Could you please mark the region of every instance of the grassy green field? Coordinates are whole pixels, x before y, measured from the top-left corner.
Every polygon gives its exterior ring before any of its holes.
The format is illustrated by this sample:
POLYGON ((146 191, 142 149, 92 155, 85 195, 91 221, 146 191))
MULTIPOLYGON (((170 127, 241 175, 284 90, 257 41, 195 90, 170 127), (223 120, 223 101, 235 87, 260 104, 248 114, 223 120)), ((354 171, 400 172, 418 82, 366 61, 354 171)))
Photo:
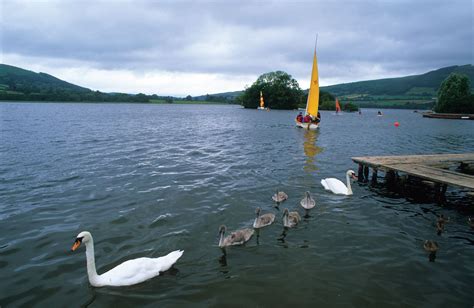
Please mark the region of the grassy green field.
MULTIPOLYGON (((427 100, 401 99, 392 100, 388 99, 389 100, 355 100, 351 102, 362 108, 384 108, 405 109, 431 109, 434 103, 433 100, 427 100)), ((346 103, 348 101, 342 101, 342 103, 346 103)))
POLYGON ((425 95, 436 96, 436 91, 431 88, 425 87, 414 87, 405 93, 408 95, 425 95))
MULTIPOLYGON (((382 106, 400 106, 408 104, 406 103, 415 104, 425 104, 431 102, 431 100, 358 100, 353 102, 360 106, 362 106, 370 104, 376 104, 382 106)), ((349 102, 347 101, 342 100, 343 104, 349 102)))

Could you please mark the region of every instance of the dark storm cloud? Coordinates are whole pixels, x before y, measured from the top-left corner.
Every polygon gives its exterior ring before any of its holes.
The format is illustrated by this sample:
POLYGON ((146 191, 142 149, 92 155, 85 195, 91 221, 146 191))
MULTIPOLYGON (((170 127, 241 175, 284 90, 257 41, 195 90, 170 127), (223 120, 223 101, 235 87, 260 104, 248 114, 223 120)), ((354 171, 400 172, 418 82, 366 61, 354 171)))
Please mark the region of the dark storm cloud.
POLYGON ((285 70, 297 78, 306 78, 309 70, 315 35, 319 33, 318 54, 322 78, 347 81, 368 79, 377 76, 418 73, 449 65, 473 63, 473 17, 472 0, 450 1, 212 1, 133 1, 103 1, 3 2, 2 45, 4 54, 29 57, 68 60, 101 69, 122 69, 144 72, 155 70, 179 72, 257 75, 274 70, 285 70))

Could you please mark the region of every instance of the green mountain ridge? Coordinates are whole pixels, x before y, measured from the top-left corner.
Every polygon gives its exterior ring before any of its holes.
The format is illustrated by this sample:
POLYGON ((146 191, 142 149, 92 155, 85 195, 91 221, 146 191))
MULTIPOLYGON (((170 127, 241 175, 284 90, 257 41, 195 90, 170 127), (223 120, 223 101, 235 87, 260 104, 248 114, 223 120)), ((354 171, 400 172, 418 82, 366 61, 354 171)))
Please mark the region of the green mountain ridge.
POLYGON ((474 80, 474 68, 472 64, 446 67, 435 70, 419 75, 415 75, 403 77, 372 80, 353 82, 321 87, 321 90, 329 92, 337 96, 364 95, 370 95, 374 96, 379 95, 402 96, 419 96, 426 97, 435 96, 442 81, 448 77, 452 73, 458 73, 467 75, 470 80, 474 80))
POLYGON ((152 99, 158 99, 157 95, 134 94, 116 93, 105 93, 96 91, 67 82, 46 73, 38 73, 13 66, 4 64, 0 64, 0 100, 21 101, 54 101, 77 102, 148 102, 152 99))
MULTIPOLYGON (((363 108, 389 108, 412 109, 430 109, 434 106, 436 99, 438 90, 442 82, 452 73, 466 74, 471 81, 471 92, 474 85, 474 67, 470 64, 465 65, 445 67, 422 74, 402 77, 371 80, 353 82, 321 87, 321 94, 328 93, 332 96, 338 97, 340 102, 343 104, 351 103, 363 108)), ((234 99, 243 93, 243 91, 235 91, 195 97, 195 99, 209 99, 209 97, 234 99)), ((327 109, 329 106, 327 101, 325 107, 327 109)), ((309 90, 302 90, 306 94, 309 90)))
MULTIPOLYGON (((422 74, 400 77, 361 81, 324 86, 320 90, 328 92, 336 96, 344 96, 351 99, 367 96, 389 96, 401 98, 407 98, 411 97, 429 99, 436 96, 439 87, 442 81, 448 77, 452 73, 458 73, 467 75, 471 81, 474 81, 474 66, 470 64, 465 65, 445 67, 422 74)), ((233 92, 228 92, 212 94, 208 94, 209 96, 230 97, 238 97, 244 91, 235 91, 233 92)), ((197 99, 204 99, 206 95, 194 97, 197 99)), ((473 90, 474 84, 471 82, 471 87, 473 90)))
POLYGON ((13 66, 4 64, 0 64, 0 86, 11 91, 21 90, 21 92, 34 92, 46 89, 51 89, 76 92, 87 92, 91 91, 90 89, 72 84, 62 80, 43 72, 38 73, 13 66))

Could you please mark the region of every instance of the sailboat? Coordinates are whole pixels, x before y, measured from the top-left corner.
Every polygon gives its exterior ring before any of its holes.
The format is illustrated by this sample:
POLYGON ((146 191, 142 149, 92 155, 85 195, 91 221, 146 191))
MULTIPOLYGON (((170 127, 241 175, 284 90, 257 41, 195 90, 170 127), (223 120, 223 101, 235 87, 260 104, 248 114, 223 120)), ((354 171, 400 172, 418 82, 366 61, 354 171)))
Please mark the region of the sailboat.
MULTIPOLYGON (((313 60, 313 65, 312 69, 311 80, 306 107, 305 116, 308 115, 313 119, 318 119, 319 95, 319 82, 317 61, 316 48, 316 44, 315 46, 313 60)), ((319 128, 319 121, 306 123, 298 120, 298 117, 296 121, 296 126, 310 130, 315 130, 319 128)))
POLYGON ((336 111, 336 115, 340 113, 338 112, 341 112, 341 109, 338 99, 336 98, 335 102, 336 106, 335 104, 336 111))
POLYGON ((256 108, 259 110, 265 110, 268 109, 264 107, 264 101, 262 91, 260 91, 260 106, 256 108))

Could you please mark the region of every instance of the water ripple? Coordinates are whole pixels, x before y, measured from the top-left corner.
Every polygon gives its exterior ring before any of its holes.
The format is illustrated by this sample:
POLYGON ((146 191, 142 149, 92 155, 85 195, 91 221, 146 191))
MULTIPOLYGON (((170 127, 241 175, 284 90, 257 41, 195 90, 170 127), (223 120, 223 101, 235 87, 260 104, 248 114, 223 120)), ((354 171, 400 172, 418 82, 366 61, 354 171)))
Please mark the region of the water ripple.
POLYGON ((9 124, 1 127, 0 206, 0 285, 2 306, 67 306, 71 303, 99 306, 236 306, 280 306, 290 298, 297 306, 438 306, 445 303, 451 306, 471 306, 473 301, 471 286, 474 273, 474 234, 467 224, 467 216, 474 216, 466 191, 449 190, 447 203, 441 207, 432 200, 420 200, 376 186, 355 183, 353 196, 336 196, 324 191, 319 182, 324 177, 342 178, 347 169, 355 168, 350 156, 469 152, 474 151, 473 121, 442 121, 423 118, 409 111, 385 110, 383 118, 377 118, 374 110, 363 110, 363 116, 348 114, 338 117, 323 111, 323 125, 317 134, 292 127, 294 112, 244 110, 234 106, 172 106, 137 104, 19 104, 1 103, 0 114, 9 124), (89 289, 85 264, 84 246, 73 252, 69 251, 77 233, 88 229, 94 236, 97 269, 101 273, 130 258, 161 256, 178 249, 186 251, 173 270, 147 282, 128 288, 89 289), (275 223, 252 238, 246 246, 230 248, 225 258, 218 246, 218 227, 224 223, 230 230, 251 227, 257 206, 276 215, 275 223), (310 190, 318 204, 296 228, 283 233, 282 214, 284 207, 303 213, 299 203, 306 190, 310 190), (430 262, 422 246, 425 239, 436 240, 440 246, 435 263, 430 262), (285 191, 290 198, 277 209, 270 198, 277 189, 285 191), (440 213, 451 218, 443 234, 437 236, 435 222, 440 213), (186 118, 188 125, 170 125, 169 118, 186 118), (394 119, 403 124, 394 129, 394 119))

